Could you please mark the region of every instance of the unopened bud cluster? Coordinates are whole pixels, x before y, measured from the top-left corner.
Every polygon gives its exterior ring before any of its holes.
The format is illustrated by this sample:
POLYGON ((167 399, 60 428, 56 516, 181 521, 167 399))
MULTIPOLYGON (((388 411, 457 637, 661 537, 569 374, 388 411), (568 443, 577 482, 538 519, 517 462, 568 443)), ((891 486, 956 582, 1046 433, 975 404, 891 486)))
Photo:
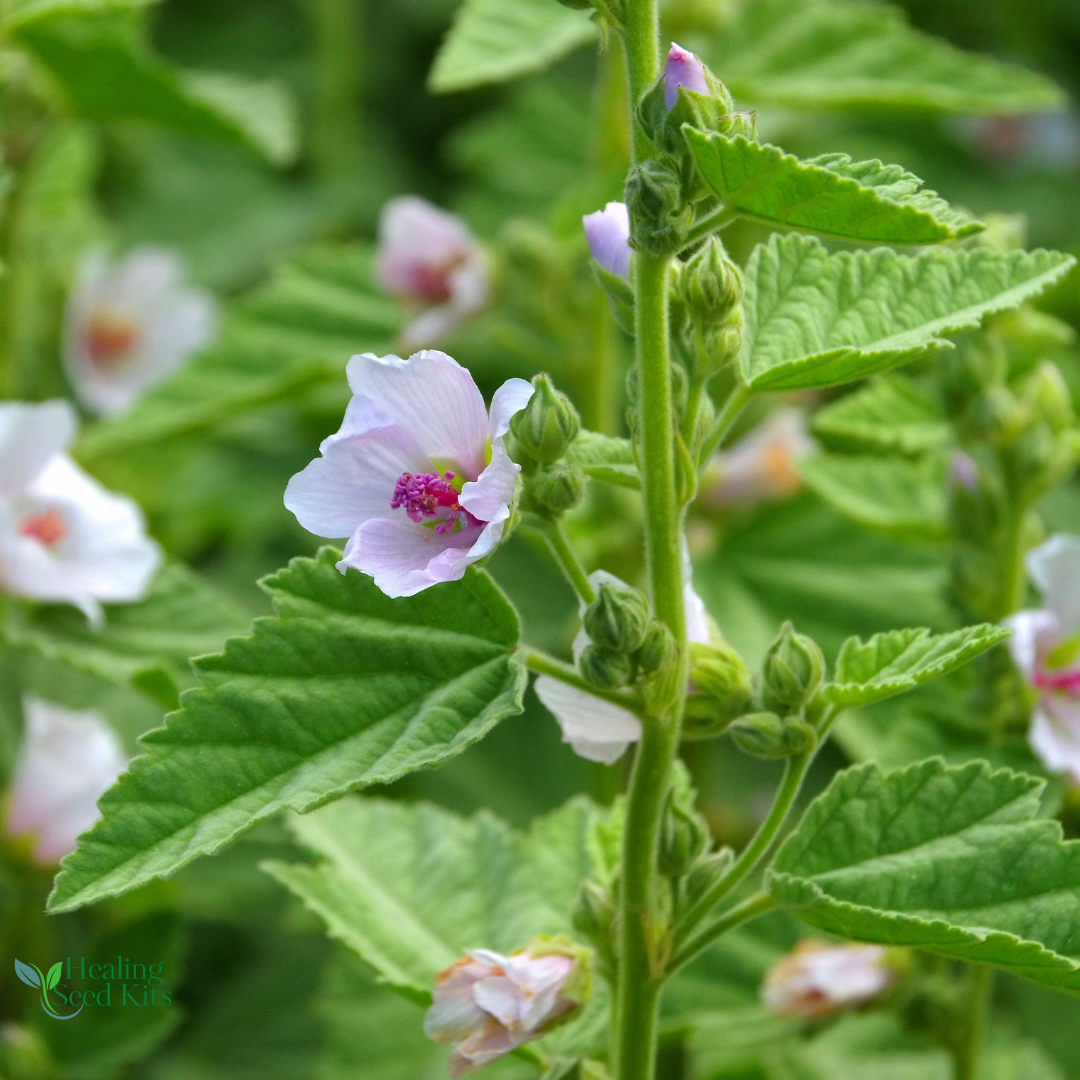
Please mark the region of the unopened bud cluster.
POLYGON ((524 504, 526 509, 549 515, 560 515, 579 503, 585 492, 586 476, 579 467, 565 460, 565 456, 580 431, 580 418, 574 406, 566 396, 554 388, 548 376, 541 374, 532 379, 534 392, 527 406, 513 417, 511 425, 516 460, 522 465, 525 479, 524 504))
POLYGON ((743 278, 740 269, 728 256, 721 241, 714 235, 679 269, 675 290, 683 318, 683 332, 688 360, 697 379, 708 379, 735 360, 741 348, 743 335, 743 314, 741 303, 743 292, 743 278))
POLYGON ((583 619, 584 630, 591 641, 578 660, 580 672, 590 684, 600 689, 613 689, 628 685, 642 678, 649 678, 664 672, 675 660, 677 652, 675 640, 665 625, 651 617, 646 598, 638 590, 607 583, 600 585, 595 599, 586 609, 583 619))

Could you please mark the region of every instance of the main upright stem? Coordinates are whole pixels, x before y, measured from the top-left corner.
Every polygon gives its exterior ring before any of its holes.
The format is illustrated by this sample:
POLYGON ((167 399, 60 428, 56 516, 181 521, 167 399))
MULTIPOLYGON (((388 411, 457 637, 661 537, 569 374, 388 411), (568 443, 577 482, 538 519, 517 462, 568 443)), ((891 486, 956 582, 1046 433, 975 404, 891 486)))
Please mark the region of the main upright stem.
MULTIPOLYGON (((654 614, 669 627, 679 645, 680 669, 672 683, 671 700, 661 702, 644 718, 629 790, 623 845, 620 891, 620 953, 615 1008, 614 1080, 654 1080, 657 1043, 658 1009, 671 936, 658 901, 657 849, 663 812, 680 735, 687 658, 680 543, 680 514, 675 473, 674 420, 671 392, 667 298, 667 257, 638 252, 634 256, 636 359, 639 371, 637 433, 643 472, 647 555, 654 614)), ((658 0, 626 0, 625 31, 631 109, 660 73, 658 0)), ((651 154, 650 142, 632 121, 632 139, 635 163, 651 154)))

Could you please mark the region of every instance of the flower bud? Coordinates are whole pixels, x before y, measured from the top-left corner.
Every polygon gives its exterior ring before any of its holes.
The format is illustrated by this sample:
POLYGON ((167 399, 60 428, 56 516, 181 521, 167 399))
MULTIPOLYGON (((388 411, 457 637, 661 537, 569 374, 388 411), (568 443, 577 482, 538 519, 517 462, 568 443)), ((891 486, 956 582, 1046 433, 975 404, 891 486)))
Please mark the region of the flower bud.
POLYGON ((687 214, 683 204, 681 176, 673 161, 660 158, 650 158, 632 170, 626 182, 626 201, 629 213, 632 243, 634 247, 652 255, 666 255, 676 252, 685 242, 687 214))
POLYGON ((629 215, 627 205, 621 202, 608 202, 602 211, 597 211, 582 218, 584 230, 592 258, 606 273, 624 281, 629 278, 631 251, 629 244, 630 230, 629 215))
POLYGON ((593 879, 585 879, 581 883, 571 909, 571 921, 575 930, 591 941, 604 946, 610 942, 612 926, 616 915, 616 908, 609 891, 593 879))
POLYGON ((580 430, 580 419, 576 410, 567 397, 555 389, 547 375, 542 374, 534 377, 532 381, 534 392, 525 408, 515 414, 511 421, 511 431, 521 452, 539 463, 550 464, 562 457, 580 430))
POLYGON ((633 680, 633 668, 631 659, 628 655, 607 649, 594 644, 586 647, 578 661, 578 665, 582 675, 589 684, 599 689, 612 689, 627 685, 633 680))
POLYGON ((825 665, 821 650, 813 640, 796 632, 791 622, 785 622, 777 638, 767 651, 763 667, 762 701, 766 708, 786 711, 801 708, 813 695, 824 675, 825 665))
POLYGON ((1042 361, 1025 383, 1023 390, 1023 398, 1032 404, 1037 416, 1047 424, 1053 433, 1058 434, 1070 428, 1074 418, 1071 396, 1057 366, 1049 361, 1042 361))
POLYGON ((666 808, 662 825, 658 862, 661 873, 671 878, 679 878, 686 874, 707 851, 711 843, 711 836, 704 820, 673 793, 666 808))
POLYGON ((583 620, 585 631, 596 646, 622 654, 634 653, 643 644, 651 621, 646 599, 638 590, 622 588, 606 583, 600 586, 596 598, 586 609, 583 620))
POLYGON ((540 508, 556 514, 561 514, 579 503, 584 494, 587 478, 581 467, 564 463, 542 469, 527 480, 529 499, 540 508))
POLYGON ((724 319, 741 300, 743 293, 743 278, 739 268, 728 256, 720 239, 713 235, 682 268, 679 274, 677 287, 692 317, 704 323, 724 319))
POLYGON ((684 879, 680 906, 689 909, 729 872, 735 861, 735 853, 728 847, 702 857, 689 871, 684 879))
POLYGON ((750 674, 740 655, 726 641, 713 644, 690 643, 690 669, 691 690, 686 699, 684 738, 690 739, 711 737, 720 733, 734 720, 744 714, 752 697, 750 674))
POLYGON ((729 725, 728 732, 739 749, 750 756, 767 759, 774 759, 805 754, 814 748, 816 738, 813 729, 804 721, 796 716, 782 718, 772 713, 755 713, 740 718, 729 725))
POLYGON ((654 619, 649 625, 642 643, 634 655, 634 660, 638 670, 642 675, 651 676, 664 669, 676 660, 678 652, 677 644, 671 632, 666 625, 654 619))

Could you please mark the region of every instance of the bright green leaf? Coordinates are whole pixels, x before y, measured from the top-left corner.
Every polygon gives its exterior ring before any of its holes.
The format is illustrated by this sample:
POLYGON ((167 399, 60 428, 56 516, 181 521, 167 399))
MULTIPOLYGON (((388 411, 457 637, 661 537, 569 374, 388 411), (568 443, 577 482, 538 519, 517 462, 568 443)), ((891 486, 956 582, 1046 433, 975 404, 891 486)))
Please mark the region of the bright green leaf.
POLYGON ((14 29, 38 20, 67 15, 92 15, 113 12, 124 12, 135 11, 155 5, 160 0, 12 0, 5 15, 5 21, 8 28, 14 29))
POLYGON ((252 636, 229 640, 223 653, 193 662, 205 686, 182 695, 182 709, 141 741, 146 752, 102 799, 103 820, 82 838, 79 850, 65 860, 51 902, 53 911, 69 910, 170 874, 199 855, 213 853, 253 825, 286 807, 305 812, 350 790, 394 780, 414 770, 437 765, 481 739, 500 719, 521 711, 526 669, 514 651, 519 631, 516 613, 484 571, 471 567, 461 581, 442 584, 410 598, 388 599, 365 574, 337 572, 338 552, 325 548, 316 559, 298 559, 262 583, 274 602, 276 617, 255 620, 252 636))
POLYGON ((900 538, 915 541, 941 541, 948 537, 945 491, 944 466, 940 459, 928 458, 917 462, 879 457, 835 455, 822 453, 805 458, 798 463, 800 474, 809 487, 849 519, 900 538))
POLYGON ((745 381, 756 390, 785 390, 830 386, 878 373, 920 357, 928 357, 954 347, 944 337, 978 325, 986 315, 1015 308, 1062 277, 1074 263, 1072 256, 1046 251, 995 251, 988 248, 930 250, 915 256, 902 256, 887 248, 832 254, 814 237, 795 235, 775 236, 755 250, 746 272, 744 303, 746 327, 739 368, 745 381))
POLYGON ((950 673, 1010 635, 1008 630, 991 624, 980 624, 944 634, 932 635, 925 629, 896 630, 874 635, 867 643, 853 637, 845 642, 837 659, 835 677, 825 690, 828 700, 840 706, 865 705, 897 694, 950 673))
POLYGON ((964 960, 995 965, 1044 985, 1080 993, 1080 842, 1063 840, 1058 822, 1035 819, 1044 781, 979 762, 953 767, 933 758, 887 775, 872 763, 840 772, 781 847, 766 878, 772 896, 803 920, 838 935, 859 940, 909 946, 964 960))
POLYGON ((854 163, 846 154, 827 154, 803 162, 775 146, 753 142, 740 135, 730 138, 685 127, 683 131, 701 176, 729 212, 766 225, 789 228, 847 240, 895 244, 930 244, 963 237, 982 230, 985 226, 950 206, 934 192, 922 189, 922 180, 898 166, 873 160, 854 163))
POLYGON ((905 376, 892 373, 874 379, 858 390, 824 406, 813 415, 812 428, 814 435, 832 449, 848 452, 863 452, 917 456, 939 449, 947 443, 950 433, 941 405, 905 376))
POLYGON ((640 489, 641 481, 631 440, 608 436, 595 432, 582 430, 567 453, 567 460, 581 467, 586 474, 593 478, 621 486, 640 489))
POLYGON ((436 93, 445 93, 508 80, 545 68, 571 51, 596 38, 597 30, 587 13, 562 6, 554 0, 464 0, 436 57, 428 81, 429 90, 436 93))
POLYGON ((998 115, 1061 108, 1066 100, 1062 91, 1042 75, 983 56, 961 50, 910 27, 901 9, 884 3, 836 2, 832 0, 742 0, 732 21, 716 34, 705 57, 737 96, 751 102, 803 109, 879 110, 883 108, 998 115))
POLYGON ((63 965, 63 961, 58 961, 51 966, 47 973, 45 985, 47 989, 51 989, 56 986, 61 976, 63 965))

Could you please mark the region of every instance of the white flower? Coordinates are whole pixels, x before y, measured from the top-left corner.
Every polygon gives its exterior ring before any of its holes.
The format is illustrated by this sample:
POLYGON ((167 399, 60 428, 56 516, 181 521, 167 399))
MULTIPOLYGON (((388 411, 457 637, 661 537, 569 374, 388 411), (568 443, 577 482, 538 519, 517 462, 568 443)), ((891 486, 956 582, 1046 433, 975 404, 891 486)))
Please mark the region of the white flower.
POLYGON ((183 271, 179 258, 170 251, 145 246, 136 249, 119 262, 111 265, 102 251, 93 251, 84 258, 68 303, 64 357, 68 376, 78 399, 92 413, 109 416, 128 410, 147 389, 163 380, 213 339, 217 322, 215 301, 207 291, 182 285, 183 271))
POLYGON ((520 469, 507 455, 503 439, 512 416, 527 404, 534 388, 522 379, 509 379, 493 396, 490 415, 470 373, 445 353, 426 350, 405 359, 364 354, 351 359, 346 370, 353 395, 340 430, 321 444, 321 456, 289 481, 284 502, 307 530, 325 538, 350 537, 338 569, 355 568, 373 576, 378 587, 390 597, 410 596, 436 583, 461 579, 467 566, 488 554, 502 536, 520 469))
POLYGON ((487 306, 490 292, 486 259, 482 249, 466 225, 458 218, 415 196, 400 196, 387 202, 380 215, 377 272, 381 284, 418 312, 402 334, 401 344, 410 350, 435 344, 463 322, 487 306))
POLYGON ((1029 553, 1027 559, 1028 574, 1043 596, 1044 608, 1019 612, 1002 621, 1013 634, 1008 643, 1014 662, 1027 680, 1038 692, 1039 700, 1033 715, 1029 738, 1033 750, 1049 769, 1067 773, 1080 784, 1080 537, 1058 534, 1029 553))
POLYGON ((582 218, 585 234, 592 258, 606 271, 624 279, 628 279, 632 252, 629 243, 630 230, 627 204, 620 202, 608 202, 602 211, 597 211, 582 218))
POLYGON ((33 838, 33 859, 42 864, 54 864, 76 848, 76 839, 100 818, 96 802, 126 768, 127 760, 116 736, 97 711, 72 711, 28 695, 23 702, 25 733, 15 765, 5 818, 5 830, 9 836, 33 838))
POLYGON ((886 963, 887 950, 881 946, 863 945, 830 945, 807 938, 766 973, 761 993, 762 1002, 770 1013, 782 1017, 817 1018, 870 1001, 887 989, 898 977, 898 971, 886 963))
MULTIPOLYGON (((631 712, 550 676, 540 674, 535 681, 534 689, 541 702, 553 714, 563 733, 563 741, 569 744, 577 754, 592 761, 611 765, 622 756, 630 744, 641 739, 641 721, 631 712)), ((683 539, 684 598, 688 641, 708 644, 714 629, 703 602, 692 586, 688 549, 683 539)), ((615 576, 601 570, 588 576, 595 591, 604 583, 626 589, 627 585, 615 576)), ((582 626, 571 645, 575 666, 591 640, 582 626)), ((579 601, 579 616, 583 618, 586 605, 579 601)))
POLYGON ((71 407, 61 400, 37 404, 0 402, 0 588, 29 599, 74 604, 96 623, 101 617, 100 602, 129 602, 141 599, 161 560, 159 549, 146 535, 143 518, 137 505, 129 498, 111 493, 77 467, 63 452, 74 436, 76 421, 71 407))
POLYGON ((449 1063, 450 1076, 456 1078, 494 1061, 541 1034, 583 1002, 588 996, 588 970, 582 951, 568 942, 536 940, 528 949, 507 956, 485 949, 475 950, 436 976, 432 1005, 425 1016, 424 1029, 427 1036, 439 1044, 454 1047, 449 1063))
POLYGON ((796 409, 779 409, 731 448, 713 456, 702 475, 700 502, 713 509, 791 495, 802 483, 795 463, 815 449, 815 444, 807 433, 804 413, 796 409))

